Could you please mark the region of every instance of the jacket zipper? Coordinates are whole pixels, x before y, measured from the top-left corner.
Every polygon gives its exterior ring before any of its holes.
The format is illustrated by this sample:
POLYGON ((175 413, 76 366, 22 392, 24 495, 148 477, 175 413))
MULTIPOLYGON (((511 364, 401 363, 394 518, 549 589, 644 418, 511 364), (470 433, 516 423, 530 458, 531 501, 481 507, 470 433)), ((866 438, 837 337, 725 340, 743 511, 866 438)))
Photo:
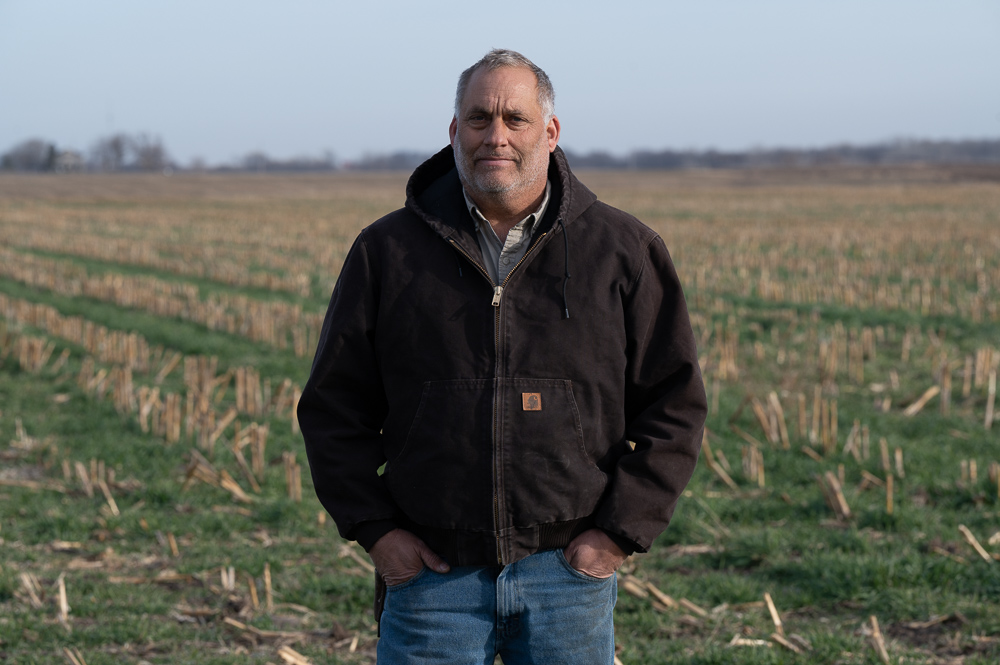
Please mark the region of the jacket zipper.
POLYGON ((500 483, 498 477, 499 438, 497 405, 499 400, 500 328, 501 302, 504 286, 516 270, 538 245, 548 233, 544 232, 537 237, 522 257, 508 273, 506 277, 500 285, 495 284, 484 266, 458 245, 454 239, 448 238, 449 242, 479 270, 493 287, 493 294, 491 304, 495 309, 494 322, 494 341, 496 363, 494 373, 495 377, 492 415, 493 441, 492 471, 494 480, 493 507, 494 530, 497 546, 497 563, 502 566, 503 562, 501 543, 498 495, 500 483))
MULTIPOLYGON (((499 526, 500 522, 499 517, 498 495, 497 488, 499 484, 497 478, 497 438, 498 418, 497 413, 498 391, 498 372, 495 366, 494 393, 492 404, 492 438, 493 442, 492 469, 492 475, 494 484, 493 499, 493 508, 494 530, 497 546, 497 563, 502 565, 503 561, 500 540, 499 526)), ((457 244, 454 239, 448 237, 448 242, 474 265, 483 275, 494 289, 493 293, 492 306, 496 308, 495 312, 494 333, 495 354, 499 364, 499 305, 503 287, 495 284, 484 266, 457 244)))
MULTIPOLYGON (((505 285, 509 279, 511 274, 518 268, 537 246, 540 242, 547 234, 549 232, 544 232, 539 236, 537 237, 522 257, 509 272, 507 276, 503 281, 505 285)), ((497 288, 501 290, 494 295, 494 306, 499 306, 499 300, 503 286, 497 288)))

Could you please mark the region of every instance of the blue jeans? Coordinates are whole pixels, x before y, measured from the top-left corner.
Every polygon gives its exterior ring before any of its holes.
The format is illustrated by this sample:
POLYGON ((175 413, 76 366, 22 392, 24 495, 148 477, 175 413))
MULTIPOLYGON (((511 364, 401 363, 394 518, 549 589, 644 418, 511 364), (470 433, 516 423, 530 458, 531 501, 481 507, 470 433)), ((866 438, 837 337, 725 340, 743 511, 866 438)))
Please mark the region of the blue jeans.
POLYGON ((617 598, 616 575, 606 579, 593 578, 571 568, 560 549, 535 554, 505 567, 457 567, 442 575, 425 568, 409 581, 388 588, 380 626, 381 636, 378 646, 378 665, 492 665, 498 653, 506 665, 612 665, 614 657, 613 609, 617 598))

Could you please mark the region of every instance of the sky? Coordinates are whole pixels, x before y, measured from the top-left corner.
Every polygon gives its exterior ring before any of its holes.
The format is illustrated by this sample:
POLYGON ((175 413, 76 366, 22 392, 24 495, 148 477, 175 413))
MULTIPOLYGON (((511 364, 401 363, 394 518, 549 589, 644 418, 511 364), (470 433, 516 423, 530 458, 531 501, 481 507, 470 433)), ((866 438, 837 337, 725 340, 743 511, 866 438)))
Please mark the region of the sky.
POLYGON ((212 165, 234 162, 257 150, 279 159, 333 153, 340 161, 399 151, 433 152, 447 144, 457 74, 495 46, 519 50, 547 72, 554 83, 562 146, 578 152, 605 151, 620 155, 639 149, 744 149, 864 144, 899 139, 1000 139, 1000 3, 996 0, 588 0, 517 3, 341 0, 0 0, 0 153, 29 137, 85 152, 100 137, 119 132, 160 136, 172 158, 183 166, 198 158, 212 165))

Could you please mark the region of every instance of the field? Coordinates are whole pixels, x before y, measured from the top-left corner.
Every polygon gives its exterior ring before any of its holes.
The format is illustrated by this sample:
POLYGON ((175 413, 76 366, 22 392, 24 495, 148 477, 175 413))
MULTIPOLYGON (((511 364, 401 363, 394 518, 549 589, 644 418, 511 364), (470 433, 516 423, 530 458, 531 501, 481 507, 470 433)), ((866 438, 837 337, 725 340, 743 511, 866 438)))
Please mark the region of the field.
MULTIPOLYGON (((0 176, 0 662, 99 665, 106 663, 373 663, 376 637, 371 608, 371 565, 362 549, 340 539, 315 498, 293 409, 308 372, 327 300, 349 245, 361 227, 402 203, 404 174, 333 175, 0 176)), ((665 237, 688 295, 711 410, 701 463, 670 527, 649 554, 631 557, 620 576, 615 635, 623 665, 674 663, 996 663, 1000 658, 1000 405, 995 404, 1000 347, 1000 173, 994 169, 892 169, 668 173, 582 172, 581 179, 605 200, 637 215, 665 237)))

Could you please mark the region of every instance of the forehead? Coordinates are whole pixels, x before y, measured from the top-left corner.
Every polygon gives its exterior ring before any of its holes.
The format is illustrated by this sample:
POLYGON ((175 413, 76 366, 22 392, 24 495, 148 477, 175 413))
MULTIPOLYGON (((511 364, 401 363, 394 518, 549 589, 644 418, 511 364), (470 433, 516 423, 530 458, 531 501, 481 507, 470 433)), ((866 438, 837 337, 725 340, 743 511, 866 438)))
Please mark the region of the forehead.
POLYGON ((462 108, 515 108, 523 110, 540 109, 536 76, 529 69, 518 67, 502 67, 494 70, 478 69, 471 77, 462 102, 462 108))

